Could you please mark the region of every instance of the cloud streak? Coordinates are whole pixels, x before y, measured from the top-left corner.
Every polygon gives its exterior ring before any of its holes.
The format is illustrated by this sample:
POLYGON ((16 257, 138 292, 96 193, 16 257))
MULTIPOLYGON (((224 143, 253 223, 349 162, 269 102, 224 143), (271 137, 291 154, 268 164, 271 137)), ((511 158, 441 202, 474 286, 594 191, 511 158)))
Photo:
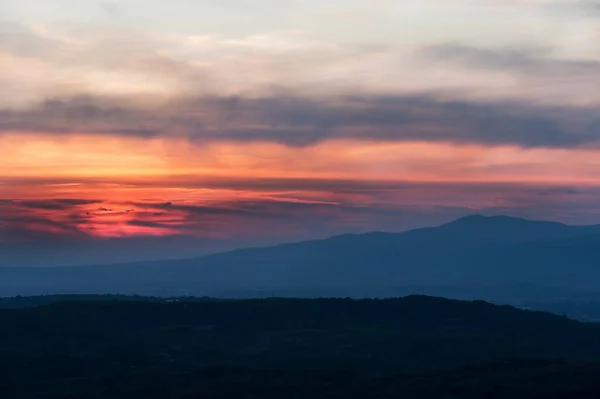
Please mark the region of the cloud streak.
POLYGON ((102 200, 86 199, 70 199, 67 198, 63 199, 34 200, 11 201, 11 204, 17 207, 21 207, 25 208, 47 210, 67 210, 75 208, 82 205, 86 205, 102 203, 102 200))
MULTIPOLYGON (((231 239, 245 237, 278 235, 285 237, 307 238, 313 235, 324 235, 375 230, 397 231, 418 226, 423 220, 444 221, 470 213, 503 213, 545 219, 555 212, 562 221, 580 223, 594 214, 600 191, 597 187, 577 187, 525 184, 490 183, 486 184, 397 182, 372 182, 345 180, 276 179, 271 181, 262 179, 212 184, 212 190, 227 185, 228 192, 215 191, 202 194, 198 186, 190 186, 189 191, 183 191, 179 184, 177 189, 161 190, 160 195, 169 195, 169 201, 144 199, 140 193, 135 201, 122 202, 106 199, 99 211, 97 199, 80 199, 21 201, 7 199, 0 201, 0 229, 2 237, 10 242, 33 241, 55 237, 79 238, 183 235, 197 237, 231 239)), ((129 197, 134 197, 140 188, 131 185, 129 197)))
POLYGON ((0 131, 9 132, 30 131, 51 134, 77 133, 141 137, 187 138, 198 141, 274 142, 294 146, 304 146, 332 139, 347 139, 389 141, 429 141, 499 145, 507 144, 528 147, 568 148, 599 145, 600 139, 600 113, 597 108, 536 106, 506 102, 488 102, 444 101, 432 96, 416 96, 308 98, 290 96, 255 98, 230 97, 220 98, 197 98, 181 100, 156 108, 137 107, 133 105, 121 105, 108 99, 80 98, 48 101, 29 110, 0 111, 0 131))

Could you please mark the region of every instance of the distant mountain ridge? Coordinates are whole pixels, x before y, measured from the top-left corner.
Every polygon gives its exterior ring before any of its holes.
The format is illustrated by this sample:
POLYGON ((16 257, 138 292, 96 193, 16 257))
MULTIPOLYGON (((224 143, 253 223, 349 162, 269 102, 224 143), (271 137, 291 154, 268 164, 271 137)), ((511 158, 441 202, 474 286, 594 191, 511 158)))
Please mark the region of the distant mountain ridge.
POLYGON ((504 216, 488 217, 474 214, 437 227, 418 229, 400 233, 375 232, 363 234, 348 234, 325 239, 286 244, 270 247, 240 249, 198 258, 76 268, 0 268, 0 295, 25 294, 43 294, 61 292, 102 293, 177 294, 189 292, 196 295, 238 296, 255 292, 293 292, 317 295, 379 296, 393 294, 389 287, 406 285, 451 284, 536 283, 542 285, 557 285, 572 289, 595 289, 595 281, 600 281, 600 225, 574 226, 554 222, 532 221, 504 216))

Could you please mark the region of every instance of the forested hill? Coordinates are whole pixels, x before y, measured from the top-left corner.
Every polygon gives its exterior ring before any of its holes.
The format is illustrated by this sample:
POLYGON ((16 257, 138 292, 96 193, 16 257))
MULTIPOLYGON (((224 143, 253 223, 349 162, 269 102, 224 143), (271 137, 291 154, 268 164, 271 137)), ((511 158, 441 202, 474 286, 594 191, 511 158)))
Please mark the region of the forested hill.
MULTIPOLYGON (((30 308, 0 310, 0 387, 21 397, 52 397, 34 395, 35 391, 54 392, 61 398, 73 393, 85 396, 110 382, 115 390, 109 397, 120 397, 116 393, 133 389, 129 382, 147 378, 147 384, 166 383, 206 377, 204 373, 218 373, 218 379, 241 379, 250 384, 248 378, 264 378, 268 370, 275 370, 282 375, 282 382, 311 372, 323 378, 327 373, 354 372, 364 376, 439 371, 515 358, 554 363, 554 359, 580 363, 600 360, 600 326, 578 322, 548 313, 524 311, 507 306, 497 306, 480 301, 468 302, 420 296, 384 300, 304 299, 160 301, 136 300, 68 301, 30 308)), ((178 387, 172 397, 205 397, 201 396, 176 396, 178 387)))
POLYGON ((27 308, 50 305, 62 302, 170 302, 184 300, 191 302, 210 300, 212 298, 198 298, 194 297, 180 298, 151 297, 147 296, 127 295, 118 295, 106 294, 102 295, 88 294, 57 294, 53 295, 26 296, 4 297, 0 297, 0 309, 12 309, 27 308))
POLYGON ((92 354, 101 358, 117 347, 121 356, 143 355, 145 361, 156 362, 166 355, 175 364, 183 360, 205 365, 227 363, 271 366, 283 364, 296 367, 313 367, 315 361, 322 365, 347 365, 402 369, 427 369, 459 366, 511 357, 542 357, 575 360, 600 360, 600 325, 579 322, 548 313, 519 310, 509 306, 497 306, 481 301, 471 302, 421 296, 410 296, 405 298, 381 300, 321 299, 211 300, 128 300, 66 301, 40 307, 0 311, 0 340, 19 353, 26 351, 33 355, 49 353, 62 356, 92 354))

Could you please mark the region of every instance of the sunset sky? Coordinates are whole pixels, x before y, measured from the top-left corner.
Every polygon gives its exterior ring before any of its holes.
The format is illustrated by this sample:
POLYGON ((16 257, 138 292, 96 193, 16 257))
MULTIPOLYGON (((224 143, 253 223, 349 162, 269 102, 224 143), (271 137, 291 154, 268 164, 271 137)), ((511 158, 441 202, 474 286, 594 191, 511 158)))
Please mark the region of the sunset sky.
POLYGON ((281 242, 370 230, 398 231, 442 223, 471 213, 500 214, 578 224, 600 223, 600 1, 593 0, 304 0, 0 0, 0 248, 11 248, 14 262, 22 264, 76 263, 93 253, 87 263, 108 260, 96 254, 118 246, 112 261, 199 254, 238 246, 281 242), (149 245, 157 250, 138 253, 149 245))

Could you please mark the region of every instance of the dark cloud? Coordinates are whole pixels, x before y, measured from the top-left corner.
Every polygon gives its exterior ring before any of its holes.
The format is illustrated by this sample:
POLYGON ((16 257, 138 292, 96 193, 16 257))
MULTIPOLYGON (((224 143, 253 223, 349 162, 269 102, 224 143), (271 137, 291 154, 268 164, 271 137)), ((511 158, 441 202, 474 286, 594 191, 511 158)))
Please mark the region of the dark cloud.
POLYGON ((171 224, 146 220, 139 220, 135 219, 133 220, 127 221, 127 224, 131 226, 145 227, 156 228, 173 228, 173 225, 171 224))
POLYGON ((143 121, 149 118, 146 112, 131 106, 120 106, 115 104, 109 99, 86 97, 76 97, 68 99, 50 99, 38 104, 32 108, 19 111, 7 110, 0 110, 0 131, 5 130, 28 131, 61 134, 80 132, 91 134, 99 134, 148 137, 158 134, 160 130, 148 128, 143 121))
POLYGON ((600 79, 600 61, 555 58, 550 49, 538 48, 505 48, 493 49, 468 46, 456 43, 443 43, 424 48, 420 51, 420 55, 424 57, 430 62, 451 62, 460 63, 466 66, 478 68, 497 70, 505 72, 520 71, 529 74, 533 78, 538 78, 542 75, 553 77, 572 77, 593 76, 600 79))
POLYGON ((582 193, 581 191, 570 188, 552 188, 554 189, 550 189, 542 191, 537 192, 537 195, 542 196, 563 195, 577 195, 582 193))
POLYGON ((11 240, 29 239, 42 237, 46 239, 50 237, 69 236, 75 236, 86 235, 79 229, 77 224, 63 221, 58 221, 42 215, 25 213, 16 213, 4 210, 1 220, 0 229, 0 235, 11 240))
POLYGON ((44 199, 40 200, 16 200, 18 201, 9 200, 13 205, 21 207, 44 210, 66 210, 71 209, 78 206, 102 203, 103 201, 99 200, 89 199, 44 199))
MULTIPOLYGON (((141 209, 163 210, 171 212, 181 212, 188 215, 199 216, 228 216, 281 219, 282 218, 289 218, 298 213, 314 211, 320 209, 331 209, 339 206, 338 204, 317 202, 300 202, 284 201, 262 200, 245 200, 241 201, 222 201, 208 205, 184 204, 139 202, 127 203, 141 209)), ((157 212, 153 215, 162 216, 166 212, 157 212)))
POLYGON ((96 227, 91 213, 80 208, 104 202, 96 199, 68 199, 15 200, 9 199, 0 199, 0 242, 27 242, 31 241, 50 242, 70 240, 74 243, 81 239, 90 238, 96 227))
POLYGON ((507 102, 476 102, 444 101, 426 95, 418 96, 304 98, 291 96, 252 99, 238 97, 189 99, 176 101, 159 109, 147 109, 106 99, 84 98, 53 100, 28 110, 0 110, 0 131, 31 131, 52 134, 74 132, 142 137, 158 136, 187 138, 203 141, 271 141, 293 146, 307 146, 327 139, 346 138, 362 140, 401 141, 417 140, 461 143, 508 144, 526 147, 576 147, 600 144, 600 110, 592 108, 534 106, 507 102))

